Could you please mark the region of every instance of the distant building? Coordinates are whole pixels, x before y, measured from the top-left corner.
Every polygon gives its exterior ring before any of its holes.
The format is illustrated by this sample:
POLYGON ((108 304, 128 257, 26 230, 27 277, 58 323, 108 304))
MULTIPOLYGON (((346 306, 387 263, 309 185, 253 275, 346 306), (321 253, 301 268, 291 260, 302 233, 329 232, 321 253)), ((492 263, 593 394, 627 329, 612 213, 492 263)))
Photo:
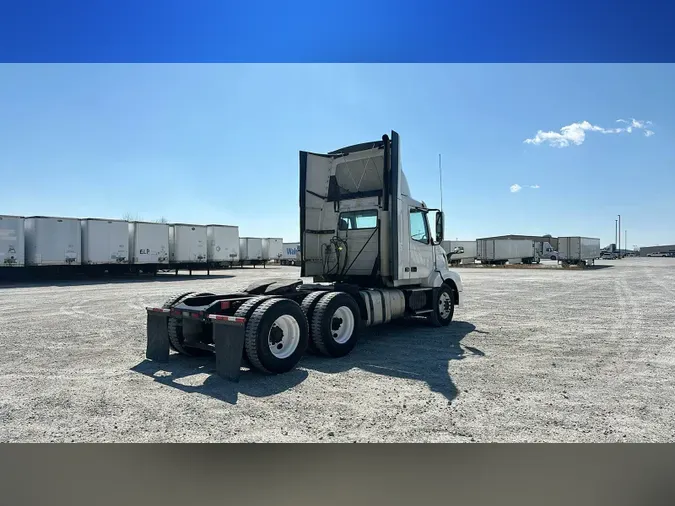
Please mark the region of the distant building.
POLYGON ((662 246, 657 246, 641 247, 638 254, 642 257, 646 256, 649 254, 658 253, 662 253, 675 252, 675 245, 660 245, 662 246))
POLYGON ((498 236, 482 238, 483 239, 501 239, 524 240, 531 240, 541 242, 549 242, 556 251, 558 247, 558 238, 547 236, 538 236, 522 235, 510 234, 508 235, 498 236))

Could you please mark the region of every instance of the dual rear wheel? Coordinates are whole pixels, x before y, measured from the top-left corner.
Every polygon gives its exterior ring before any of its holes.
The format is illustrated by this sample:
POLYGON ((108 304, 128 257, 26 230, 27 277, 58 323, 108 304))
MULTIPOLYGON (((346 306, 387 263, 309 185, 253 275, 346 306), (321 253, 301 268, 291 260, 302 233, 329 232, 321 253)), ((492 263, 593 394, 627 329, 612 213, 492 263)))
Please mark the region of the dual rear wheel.
MULTIPOLYGON (((268 374, 277 374, 292 371, 307 350, 312 354, 338 358, 345 356, 351 352, 357 343, 363 324, 359 307, 354 298, 345 292, 320 291, 308 294, 300 304, 292 300, 276 296, 260 296, 252 298, 239 307, 234 316, 246 318, 244 357, 253 368, 268 374)), ((428 318, 436 326, 447 326, 452 319, 454 311, 453 289, 444 284, 438 293, 437 306, 428 318)), ((202 354, 202 350, 185 347, 181 319, 171 317, 168 322, 171 347, 182 354, 192 356, 202 354)), ((184 293, 169 299, 164 307, 169 307, 194 294, 184 293)))
POLYGON ((334 357, 341 357, 349 354, 356 344, 361 328, 360 312, 357 303, 351 296, 341 292, 316 292, 310 294, 299 304, 292 300, 273 296, 260 296, 249 300, 238 309, 236 316, 246 318, 247 322, 245 336, 245 356, 253 368, 268 374, 286 373, 295 367, 307 350, 313 354, 334 357))

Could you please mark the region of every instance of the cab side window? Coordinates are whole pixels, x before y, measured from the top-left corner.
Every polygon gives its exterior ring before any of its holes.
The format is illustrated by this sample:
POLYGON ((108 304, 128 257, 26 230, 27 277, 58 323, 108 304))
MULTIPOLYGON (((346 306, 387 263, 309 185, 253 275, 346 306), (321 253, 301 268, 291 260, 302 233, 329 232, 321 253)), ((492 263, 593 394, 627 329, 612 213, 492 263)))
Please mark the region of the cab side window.
POLYGON ((378 210, 363 210, 361 211, 344 212, 340 214, 338 225, 339 230, 360 230, 377 228, 378 224, 378 210))
POLYGON ((410 214, 410 234, 412 239, 424 244, 429 244, 429 237, 427 225, 427 221, 425 215, 422 211, 415 209, 411 209, 410 214))

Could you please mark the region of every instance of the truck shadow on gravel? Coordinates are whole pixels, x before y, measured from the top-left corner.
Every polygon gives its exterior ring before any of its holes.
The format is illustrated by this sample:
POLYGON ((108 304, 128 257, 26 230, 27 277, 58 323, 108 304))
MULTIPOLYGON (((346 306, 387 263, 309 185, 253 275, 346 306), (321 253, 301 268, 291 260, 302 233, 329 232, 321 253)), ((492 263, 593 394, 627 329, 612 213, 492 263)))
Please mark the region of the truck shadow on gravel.
POLYGON ((485 354, 478 349, 460 344, 469 333, 489 334, 478 330, 471 323, 456 321, 447 327, 433 328, 424 322, 405 321, 364 330, 358 345, 348 356, 336 359, 306 355, 295 369, 285 374, 266 376, 244 368, 238 383, 229 382, 216 375, 214 357, 195 358, 172 354, 168 363, 158 363, 145 360, 130 369, 149 377, 155 381, 187 393, 198 393, 235 405, 239 394, 254 397, 268 397, 284 392, 302 383, 312 370, 329 374, 342 373, 355 368, 377 374, 423 382, 433 391, 442 394, 451 402, 459 393, 448 372, 449 363, 454 360, 462 360, 468 356, 481 357, 485 354))
POLYGON ((195 358, 172 354, 168 363, 158 363, 146 360, 131 368, 132 371, 151 377, 155 381, 164 385, 172 387, 184 392, 202 394, 233 405, 237 403, 239 394, 254 397, 267 397, 281 393, 302 383, 308 376, 308 371, 300 369, 295 369, 287 373, 274 376, 265 376, 249 369, 242 369, 240 378, 238 383, 231 382, 217 376, 215 369, 215 357, 203 357, 195 358), (195 375, 208 375, 203 381, 195 375))
POLYGON ((471 357, 483 357, 484 353, 477 348, 462 345, 461 341, 470 333, 489 334, 485 331, 480 331, 471 323, 460 321, 454 321, 447 327, 436 328, 422 322, 404 320, 399 322, 372 328, 365 331, 355 349, 347 357, 332 359, 308 355, 299 364, 303 368, 329 374, 340 373, 355 369, 386 376, 425 382, 431 391, 442 394, 450 401, 457 397, 458 391, 448 371, 450 362, 471 357))

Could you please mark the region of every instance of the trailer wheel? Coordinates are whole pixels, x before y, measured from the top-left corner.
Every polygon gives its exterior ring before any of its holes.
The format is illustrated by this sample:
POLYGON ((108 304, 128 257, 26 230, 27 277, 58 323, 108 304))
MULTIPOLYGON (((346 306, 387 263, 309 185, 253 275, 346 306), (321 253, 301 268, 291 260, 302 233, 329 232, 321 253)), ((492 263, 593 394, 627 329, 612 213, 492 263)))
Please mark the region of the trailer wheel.
POLYGON ((428 319, 435 327, 448 326, 452 320, 454 313, 454 289, 447 284, 443 284, 439 289, 437 303, 432 312, 429 314, 428 319))
POLYGON ((265 301, 256 308, 247 323, 246 332, 245 348, 248 359, 253 367, 266 374, 276 374, 288 372, 296 366, 306 351, 309 338, 309 329, 307 319, 299 304, 292 300, 280 298, 275 298, 265 301))
MULTIPOLYGON (((308 294, 302 301, 301 306, 310 325, 312 321, 314 312, 319 299, 331 292, 325 291, 319 291, 308 294)), ((317 355, 322 354, 313 340, 310 335, 308 346, 308 351, 310 354, 317 355)), ((311 327, 310 332, 311 334, 311 327)))
POLYGON ((319 300, 312 315, 311 338, 318 351, 324 355, 336 358, 349 354, 357 343, 361 328, 361 318, 359 306, 353 297, 343 292, 330 292, 319 300))

